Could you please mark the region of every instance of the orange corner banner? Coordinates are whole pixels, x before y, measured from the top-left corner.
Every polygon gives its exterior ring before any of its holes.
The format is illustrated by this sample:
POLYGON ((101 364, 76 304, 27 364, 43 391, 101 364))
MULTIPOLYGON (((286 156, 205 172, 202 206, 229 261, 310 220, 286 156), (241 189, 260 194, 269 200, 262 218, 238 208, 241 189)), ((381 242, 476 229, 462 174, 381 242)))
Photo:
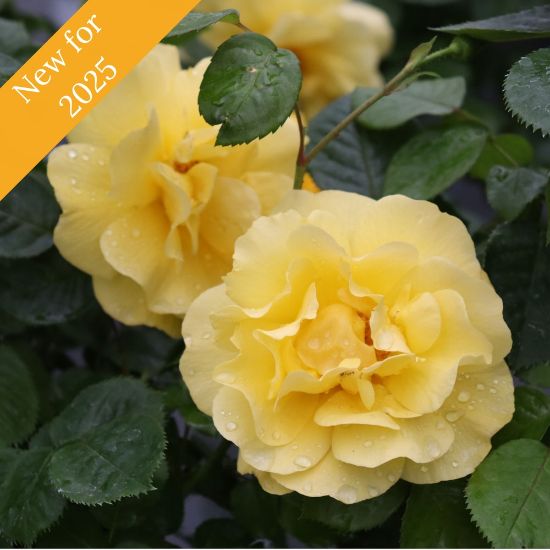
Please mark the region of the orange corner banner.
POLYGON ((88 0, 83 6, 13 77, 0 88, 0 199, 4 198, 121 80, 137 63, 197 5, 199 0, 159 0, 153 3, 130 0, 88 0))

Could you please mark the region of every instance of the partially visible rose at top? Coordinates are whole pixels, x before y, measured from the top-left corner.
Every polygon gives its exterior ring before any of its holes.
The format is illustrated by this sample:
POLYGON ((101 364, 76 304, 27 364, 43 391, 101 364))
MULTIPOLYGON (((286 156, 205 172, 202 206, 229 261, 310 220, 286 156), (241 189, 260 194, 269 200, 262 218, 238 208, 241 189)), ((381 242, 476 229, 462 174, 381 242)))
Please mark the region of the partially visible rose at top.
MULTIPOLYGON (((313 116, 334 99, 351 92, 358 86, 381 86, 382 79, 379 69, 381 59, 388 54, 393 42, 393 30, 386 14, 374 6, 347 0, 279 0, 275 1, 241 0, 202 0, 197 9, 201 11, 216 11, 235 7, 240 12, 243 23, 253 31, 268 36, 280 47, 292 50, 300 60, 304 77, 301 106, 308 116, 313 116)), ((202 38, 215 48, 231 35, 240 32, 230 25, 218 24, 202 38)))

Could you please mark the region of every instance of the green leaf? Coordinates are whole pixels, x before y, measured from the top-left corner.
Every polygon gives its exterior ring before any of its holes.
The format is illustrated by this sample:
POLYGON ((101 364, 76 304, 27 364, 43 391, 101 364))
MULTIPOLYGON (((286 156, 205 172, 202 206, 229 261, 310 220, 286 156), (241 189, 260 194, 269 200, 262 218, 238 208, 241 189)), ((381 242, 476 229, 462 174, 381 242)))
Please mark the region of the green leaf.
POLYGON ((151 391, 140 381, 130 378, 113 378, 88 387, 78 394, 72 402, 52 423, 50 430, 51 438, 57 446, 78 438, 120 417, 141 414, 149 416, 159 424, 163 421, 162 402, 159 395, 151 391))
MULTIPOLYGON (((535 130, 539 130, 545 135, 550 134, 550 73, 548 69, 550 62, 550 48, 544 48, 529 54, 521 59, 513 65, 505 80, 504 87, 505 98, 508 109, 524 124, 531 127, 535 130)), ((550 25, 550 6, 547 6, 548 16, 547 25, 550 25)), ((550 36, 550 30, 547 35, 550 36)))
POLYGON ((550 6, 540 6, 535 8, 482 20, 435 28, 431 30, 459 35, 464 35, 493 42, 541 38, 550 36, 550 6))
POLYGON ((299 509, 301 518, 323 524, 330 528, 343 533, 352 533, 371 529, 383 523, 401 506, 407 495, 407 486, 403 483, 399 483, 378 497, 350 505, 344 504, 329 497, 311 498, 295 494, 290 495, 286 498, 293 501, 294 505, 299 509))
POLYGON ((464 491, 465 486, 464 481, 460 480, 423 486, 413 486, 402 521, 401 536, 401 548, 484 548, 488 546, 472 521, 466 506, 464 491))
MULTIPOLYGON (((386 129, 398 127, 420 115, 446 115, 461 107, 466 91, 466 85, 463 77, 452 77, 454 78, 424 80, 415 82, 407 87, 381 99, 359 117, 358 122, 368 128, 375 129, 386 129)), ((372 88, 359 88, 353 96, 353 104, 354 108, 359 106, 379 90, 372 88)))
POLYGON ((523 439, 510 442, 498 448, 477 468, 470 480, 467 490, 468 504, 474 519, 482 531, 495 546, 501 548, 546 548, 550 540, 550 525, 547 516, 550 505, 550 456, 549 449, 537 441, 523 439))
POLYGON ((541 388, 550 388, 550 362, 546 362, 534 366, 530 368, 526 371, 521 373, 523 379, 524 379, 531 384, 541 388))
POLYGON ((471 176, 482 180, 486 180, 492 167, 498 165, 508 167, 527 166, 534 160, 534 151, 532 145, 523 136, 515 134, 503 134, 498 136, 489 138, 480 156, 470 171, 471 176))
POLYGON ((19 443, 25 440, 33 431, 37 421, 38 413, 38 395, 29 370, 18 354, 12 349, 5 345, 0 345, 0 447, 19 443))
POLYGON ((297 102, 302 80, 300 65, 296 55, 288 50, 280 49, 266 37, 249 32, 232 37, 223 43, 214 55, 203 79, 199 96, 200 112, 209 124, 214 125, 222 124, 217 140, 217 145, 235 145, 250 142, 274 132, 289 118, 297 102))
POLYGON ((12 261, 3 265, 4 269, 0 276, 0 306, 5 312, 21 322, 31 325, 47 325, 58 324, 71 319, 82 313, 92 302, 93 297, 89 277, 79 271, 63 260, 55 250, 51 250, 33 260, 24 260, 12 261))
POLYGON ((99 504, 112 502, 126 496, 136 496, 152 489, 151 479, 163 456, 164 442, 162 404, 159 396, 137 380, 120 378, 108 380, 87 388, 76 397, 68 408, 50 424, 49 435, 56 446, 61 446, 53 455, 50 467, 50 474, 52 481, 59 492, 74 502, 89 504, 99 504))
POLYGON ((50 186, 45 177, 41 173, 34 171, 28 176, 0 202, 0 257, 18 259, 36 256, 48 250, 53 245, 52 233, 59 215, 59 209, 50 186))
POLYGON ((4 54, 0 52, 0 86, 3 86, 20 67, 21 63, 15 59, 8 55, 4 54))
POLYGON ((123 497, 140 495, 153 489, 151 478, 162 458, 165 443, 163 430, 157 419, 143 415, 124 415, 87 433, 77 440, 66 444, 55 452, 51 460, 50 469, 50 477, 58 492, 73 502, 94 505, 113 502, 123 497))
POLYGON ((518 217, 528 204, 543 192, 549 179, 549 172, 543 169, 517 168, 509 168, 502 166, 494 166, 489 173, 487 181, 487 194, 489 202, 501 217, 507 220, 512 220, 518 217))
POLYGON ((211 418, 199 410, 194 403, 190 395, 188 388, 182 383, 171 386, 166 390, 164 398, 165 405, 168 410, 178 410, 181 414, 186 423, 190 426, 210 435, 216 434, 216 430, 214 426, 211 418))
POLYGON ((228 9, 222 11, 209 13, 191 12, 163 39, 163 42, 171 44, 181 45, 195 37, 200 33, 218 22, 223 22, 238 25, 240 21, 239 12, 233 9, 228 9))
POLYGON ((550 360, 550 319, 548 315, 550 308, 550 281, 547 275, 550 269, 550 249, 546 248, 544 235, 536 219, 531 218, 527 220, 521 219, 498 226, 489 238, 485 256, 485 268, 496 290, 504 301, 504 317, 512 332, 514 346, 508 362, 514 370, 545 362, 550 360))
MULTIPOLYGON (((387 165, 405 131, 401 128, 398 132, 369 132, 358 125, 351 124, 338 137, 324 148, 310 165, 309 170, 319 188, 324 189, 339 189, 378 198, 382 196, 383 183, 387 165)), ((310 138, 309 151, 337 124, 351 112, 351 96, 346 96, 334 102, 313 119, 309 125, 308 132, 310 138)))
POLYGON ((8 54, 10 55, 15 53, 30 44, 30 37, 24 26, 21 22, 0 18, 0 53, 8 54))
POLYGON ((47 471, 52 449, 35 449, 17 452, 0 450, 0 473, 2 473, 0 488, 0 531, 7 539, 29 546, 33 543, 39 533, 50 527, 62 514, 65 501, 52 487, 49 480, 47 471))
POLYGON ((543 393, 535 389, 526 387, 520 387, 515 390, 515 411, 512 421, 496 434, 493 440, 493 444, 497 446, 512 440, 524 438, 528 439, 541 440, 550 426, 550 397, 543 393))
POLYGON ((385 195, 401 193, 417 199, 429 199, 433 198, 456 182, 468 172, 477 160, 485 144, 487 137, 487 132, 478 126, 464 125, 453 126, 453 127, 429 131, 419 134, 403 146, 396 154, 390 164, 386 175, 385 186, 385 195))

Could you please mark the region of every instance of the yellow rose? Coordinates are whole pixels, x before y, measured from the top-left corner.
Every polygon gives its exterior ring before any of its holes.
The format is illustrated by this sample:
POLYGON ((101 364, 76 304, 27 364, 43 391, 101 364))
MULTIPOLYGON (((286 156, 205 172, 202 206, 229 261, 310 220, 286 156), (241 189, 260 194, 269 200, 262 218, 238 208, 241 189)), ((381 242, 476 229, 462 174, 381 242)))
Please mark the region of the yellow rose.
POLYGON ((315 194, 304 192, 291 193, 274 216, 259 218, 247 233, 237 241, 233 270, 221 285, 204 292, 190 308, 182 327, 187 348, 181 362, 181 372, 199 409, 212 416, 219 433, 240 447, 239 472, 255 474, 266 491, 281 494, 292 490, 310 496, 330 496, 348 504, 382 494, 400 478, 416 483, 433 483, 469 475, 489 452, 491 436, 511 419, 514 406, 512 378, 504 360, 511 347, 510 333, 502 317, 502 304, 476 259, 473 243, 462 223, 430 203, 393 195, 377 201, 350 193, 326 191, 315 194))
POLYGON ((55 232, 55 242, 65 259, 92 276, 96 295, 103 308, 113 317, 129 325, 144 324, 160 328, 171 334, 179 334, 182 316, 194 298, 207 288, 219 284, 223 275, 230 270, 235 240, 248 229, 254 219, 268 212, 292 186, 299 136, 296 121, 290 120, 274 134, 248 145, 230 148, 214 147, 218 128, 209 126, 198 112, 198 92, 208 59, 189 70, 181 70, 177 47, 157 46, 138 66, 69 136, 70 145, 58 147, 49 158, 48 174, 63 212, 55 232))
MULTIPOLYGON (((300 60, 304 77, 302 97, 304 110, 308 116, 312 116, 333 100, 352 91, 358 86, 381 86, 382 80, 379 70, 380 59, 388 53, 393 41, 392 27, 385 13, 373 6, 347 0, 285 0, 269 1, 247 0, 203 0, 198 8, 202 11, 215 11, 228 8, 235 8, 240 11, 242 22, 252 30, 269 37, 280 47, 294 51, 300 60)), ((219 24, 203 36, 214 47, 237 31, 228 25, 219 24)))

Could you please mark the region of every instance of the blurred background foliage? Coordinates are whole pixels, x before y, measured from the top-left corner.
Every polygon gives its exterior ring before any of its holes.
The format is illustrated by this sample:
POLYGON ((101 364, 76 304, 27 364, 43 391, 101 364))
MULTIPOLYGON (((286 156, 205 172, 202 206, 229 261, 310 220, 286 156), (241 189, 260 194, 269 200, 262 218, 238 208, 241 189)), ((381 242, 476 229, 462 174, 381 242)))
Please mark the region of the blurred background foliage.
MULTIPOLYGON (((182 385, 177 366, 184 345, 152 329, 125 327, 109 318, 95 301, 88 278, 65 262, 52 245, 52 234, 59 212, 41 163, 0 205, 0 547, 9 547, 14 539, 20 544, 42 547, 253 547, 379 547, 486 547, 487 543, 470 519, 463 497, 464 481, 415 488, 403 481, 383 496, 350 507, 328 499, 307 499, 297 495, 277 497, 264 493, 254 480, 236 474, 236 452, 216 434, 209 419, 197 410, 182 385), (153 409, 162 400, 165 413, 159 429, 165 439, 164 459, 161 448, 152 451, 158 459, 151 469, 155 491, 120 499, 121 495, 142 493, 123 484, 110 505, 59 478, 56 491, 40 475, 46 449, 55 448, 55 432, 74 429, 76 415, 100 415, 109 397, 100 393, 112 379, 119 380, 117 398, 129 401, 125 415, 112 414, 108 422, 130 422, 141 409, 131 400, 129 379, 136 382, 153 409), (1 428, 9 406, 21 409, 16 436, 1 428), (85 408, 75 398, 92 389, 85 408), (15 461, 29 461, 24 472, 14 468, 15 461), (28 490, 20 496, 17 483, 24 481, 28 490), (64 427, 58 418, 69 419, 64 427)), ((487 270, 496 272, 496 286, 506 297, 512 287, 532 284, 532 272, 515 282, 498 278, 499 273, 515 269, 519 253, 524 266, 544 265, 542 306, 548 303, 548 255, 539 239, 543 209, 538 199, 514 221, 505 224, 489 203, 484 180, 489 168, 504 161, 494 150, 491 158, 433 199, 440 207, 461 217, 472 231, 487 270)), ((464 109, 483 120, 494 135, 513 134, 513 152, 527 146, 527 164, 549 168, 550 141, 522 126, 505 109, 501 85, 512 64, 525 54, 550 44, 545 40, 497 44, 476 42, 470 60, 443 60, 428 69, 444 77, 464 76, 468 85, 464 109)), ((493 16, 545 4, 539 0, 371 0, 388 13, 396 30, 396 45, 382 68, 387 78, 399 71, 412 48, 435 35, 429 28, 493 16)), ((22 64, 80 4, 66 0, 0 0, 0 52, 22 64)), ((548 440, 550 406, 545 392, 526 387, 519 392, 523 416, 495 437, 498 444, 520 437, 548 440)), ((367 131, 373 146, 372 154, 383 177, 391 156, 414 135, 439 123, 432 117, 418 117, 395 130, 367 131)), ((514 363, 518 384, 546 388, 550 386, 549 364, 544 355, 524 361, 537 367, 524 372, 520 358, 514 363)), ((188 66, 211 52, 196 39, 182 48, 182 60, 188 66)), ((514 330, 522 331, 523 323, 513 317, 518 298, 513 296, 507 304, 508 320, 514 330)), ((450 39, 442 35, 437 45, 446 45, 450 39)), ((122 464, 131 468, 135 457, 122 464)), ((151 439, 158 436, 152 424, 151 439)), ((452 124, 454 114, 443 124, 452 124)))

